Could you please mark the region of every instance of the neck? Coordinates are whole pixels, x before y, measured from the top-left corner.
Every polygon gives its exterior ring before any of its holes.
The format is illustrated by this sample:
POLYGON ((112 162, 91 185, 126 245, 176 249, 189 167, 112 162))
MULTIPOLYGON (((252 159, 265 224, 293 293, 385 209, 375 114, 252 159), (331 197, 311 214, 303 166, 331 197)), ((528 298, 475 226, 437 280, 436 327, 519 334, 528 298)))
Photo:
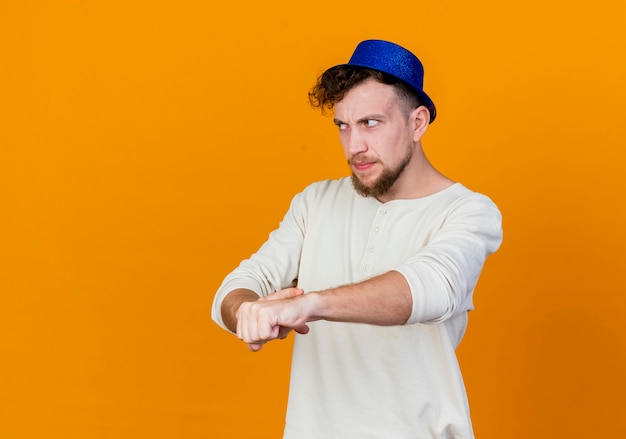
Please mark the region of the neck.
POLYGON ((431 195, 447 188, 454 184, 454 181, 446 177, 437 170, 430 162, 426 156, 420 144, 418 144, 415 148, 411 161, 407 166, 401 176, 389 190, 377 199, 383 203, 397 199, 416 199, 431 195))

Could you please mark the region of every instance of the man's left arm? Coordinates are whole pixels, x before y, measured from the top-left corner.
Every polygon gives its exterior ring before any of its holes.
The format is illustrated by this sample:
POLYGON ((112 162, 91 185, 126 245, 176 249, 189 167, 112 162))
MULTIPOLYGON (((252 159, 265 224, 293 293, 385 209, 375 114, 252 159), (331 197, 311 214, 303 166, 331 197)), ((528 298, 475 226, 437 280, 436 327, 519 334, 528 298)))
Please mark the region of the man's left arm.
POLYGON ((242 304, 238 311, 237 337, 248 343, 262 343, 276 338, 282 328, 298 328, 310 321, 322 320, 383 325, 397 325, 417 323, 439 323, 471 308, 471 297, 485 259, 498 248, 502 240, 501 217, 497 207, 485 197, 479 197, 450 213, 446 222, 429 243, 403 265, 382 274, 360 282, 327 289, 288 299, 262 302, 249 302, 242 304))
POLYGON ((398 325, 406 323, 412 311, 412 298, 408 283, 402 274, 394 270, 361 282, 284 299, 249 302, 242 303, 237 312, 237 335, 242 341, 259 348, 266 342, 280 337, 285 328, 297 329, 312 321, 321 320, 371 324, 383 326, 398 325))

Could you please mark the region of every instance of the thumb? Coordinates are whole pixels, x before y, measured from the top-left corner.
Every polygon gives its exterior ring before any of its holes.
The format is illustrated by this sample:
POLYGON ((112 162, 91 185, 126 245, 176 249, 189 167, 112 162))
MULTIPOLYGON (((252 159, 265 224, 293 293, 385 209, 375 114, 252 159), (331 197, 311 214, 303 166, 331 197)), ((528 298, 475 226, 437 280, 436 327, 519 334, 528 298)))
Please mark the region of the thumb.
POLYGON ((304 294, 304 290, 295 287, 293 288, 287 288, 273 293, 263 298, 262 300, 280 300, 293 298, 304 294))

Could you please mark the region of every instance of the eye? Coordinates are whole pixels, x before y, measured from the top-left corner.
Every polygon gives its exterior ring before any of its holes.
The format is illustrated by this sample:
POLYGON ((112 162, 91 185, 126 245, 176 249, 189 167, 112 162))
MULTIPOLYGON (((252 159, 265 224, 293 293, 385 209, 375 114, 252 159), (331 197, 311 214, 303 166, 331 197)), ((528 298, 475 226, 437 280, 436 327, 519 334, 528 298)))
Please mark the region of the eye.
POLYGON ((366 127, 373 127, 379 124, 379 121, 374 119, 369 119, 364 122, 364 123, 366 127))
POLYGON ((347 128, 347 124, 345 123, 339 122, 335 122, 336 125, 340 131, 345 130, 347 128))

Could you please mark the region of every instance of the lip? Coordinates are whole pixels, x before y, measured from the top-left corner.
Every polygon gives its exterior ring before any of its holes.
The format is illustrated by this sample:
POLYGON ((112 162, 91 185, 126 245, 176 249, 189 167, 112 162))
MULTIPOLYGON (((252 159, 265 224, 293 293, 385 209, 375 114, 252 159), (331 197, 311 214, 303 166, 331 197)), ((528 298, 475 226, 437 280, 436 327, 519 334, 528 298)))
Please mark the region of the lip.
POLYGON ((353 168, 360 172, 366 171, 372 167, 373 165, 374 167, 374 163, 355 163, 353 168))
POLYGON ((359 163, 354 163, 353 166, 354 169, 360 172, 366 171, 373 167, 375 163, 376 162, 361 162, 359 163))

